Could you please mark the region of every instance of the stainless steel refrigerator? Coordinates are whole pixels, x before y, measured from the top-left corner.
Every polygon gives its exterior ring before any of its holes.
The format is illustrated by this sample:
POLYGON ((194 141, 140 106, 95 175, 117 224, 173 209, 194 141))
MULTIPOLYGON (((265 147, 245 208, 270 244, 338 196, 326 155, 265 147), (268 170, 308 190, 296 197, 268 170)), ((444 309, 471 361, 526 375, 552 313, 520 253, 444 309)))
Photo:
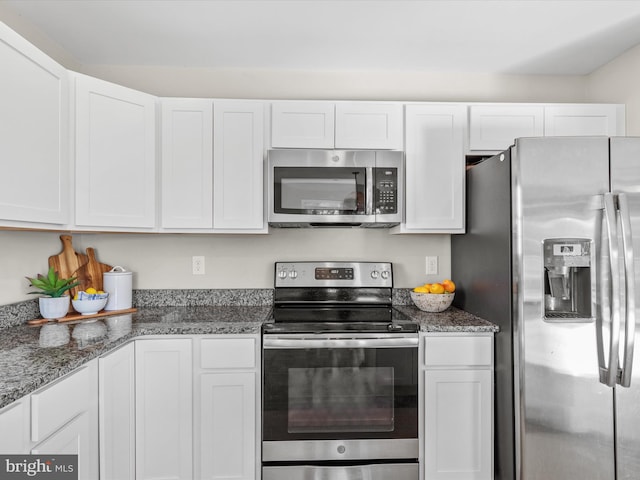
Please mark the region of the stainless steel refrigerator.
POLYGON ((639 480, 640 476, 640 345, 633 351, 639 331, 640 248, 640 138, 575 137, 519 138, 510 149, 468 168, 466 183, 466 234, 452 236, 452 276, 458 287, 454 305, 499 324, 495 347, 495 462, 496 480, 639 480))

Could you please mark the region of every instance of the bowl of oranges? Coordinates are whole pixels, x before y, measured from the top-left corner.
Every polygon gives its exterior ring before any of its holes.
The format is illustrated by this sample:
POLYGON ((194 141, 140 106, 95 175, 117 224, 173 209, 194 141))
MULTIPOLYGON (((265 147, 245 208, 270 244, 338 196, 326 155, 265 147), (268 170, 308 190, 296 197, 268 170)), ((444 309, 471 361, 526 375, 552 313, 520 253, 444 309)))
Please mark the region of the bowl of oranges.
POLYGON ((410 293, 411 298, 416 307, 423 311, 436 313, 441 312, 450 307, 455 295, 455 284, 451 279, 446 279, 439 283, 428 283, 414 288, 410 293))

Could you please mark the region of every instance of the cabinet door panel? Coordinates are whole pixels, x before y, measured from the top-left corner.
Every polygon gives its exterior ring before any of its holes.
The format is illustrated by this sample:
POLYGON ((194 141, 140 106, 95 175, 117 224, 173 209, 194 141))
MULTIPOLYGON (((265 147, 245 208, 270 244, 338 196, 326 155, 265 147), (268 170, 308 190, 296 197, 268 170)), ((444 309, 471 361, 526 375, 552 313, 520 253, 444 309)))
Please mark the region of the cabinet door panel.
POLYGON ((407 105, 406 110, 406 120, 405 213, 405 222, 401 227, 402 232, 442 232, 459 233, 464 231, 464 169, 465 165, 464 150, 464 136, 466 120, 466 107, 455 105, 407 105))
POLYGON ((613 136, 624 135, 623 113, 619 105, 610 105, 594 104, 592 105, 558 105, 545 107, 545 136, 613 136))
POLYGON ((162 228, 212 228, 213 206, 213 108, 211 100, 191 99, 162 99, 162 228))
POLYGON ((370 103, 355 103, 348 102, 336 104, 335 121, 335 148, 340 149, 402 149, 403 126, 402 121, 402 104, 370 103))
POLYGON ((135 345, 136 381, 136 478, 140 480, 155 479, 175 479, 186 480, 192 478, 192 382, 191 341, 187 339, 163 339, 161 340, 138 340, 135 345))
POLYGON ((334 148, 334 143, 335 108, 333 103, 327 102, 274 102, 272 106, 272 147, 277 148, 334 148))
POLYGON ((514 143, 515 138, 524 137, 538 137, 544 135, 544 108, 540 106, 508 105, 474 105, 469 108, 469 123, 470 127, 469 138, 469 150, 499 151, 505 150, 514 143))
POLYGON ((31 399, 32 420, 31 418, 32 441, 36 442, 40 441, 74 417, 85 410, 92 401, 95 388, 95 372, 90 366, 85 366, 59 381, 32 394, 31 399))
POLYGON ((98 471, 97 438, 92 437, 92 431, 90 415, 88 412, 83 412, 69 423, 32 449, 31 453, 37 455, 44 455, 67 454, 78 455, 78 479, 98 480, 98 471))
POLYGON ((3 171, 0 177, 0 220, 66 224, 69 219, 69 140, 68 136, 69 92, 68 71, 0 22, 0 63, 3 72, 0 76, 0 162, 3 171))
POLYGON ((29 436, 29 397, 25 397, 14 402, 0 411, 0 452, 3 454, 23 454, 29 451, 28 447, 30 443, 29 436))
POLYGON ((264 113, 263 104, 255 102, 221 102, 214 102, 214 206, 213 223, 214 229, 227 230, 259 230, 264 228, 263 132, 264 113))
POLYGON ((99 389, 100 393, 99 402, 100 448, 100 479, 105 480, 126 480, 135 478, 135 381, 134 344, 130 343, 99 359, 99 389))
POLYGON ((155 225, 155 97, 147 94, 82 75, 77 75, 76 82, 76 224, 81 226, 151 228, 155 225))
POLYGON ((199 478, 210 480, 251 480, 255 477, 256 425, 255 407, 256 409, 255 373, 250 372, 240 373, 210 373, 201 375, 200 423, 201 438, 199 455, 201 472, 199 478))
POLYGON ((432 480, 489 480, 493 479, 492 452, 493 435, 492 430, 492 373, 490 369, 482 370, 426 370, 425 375, 425 462, 425 478, 432 480))

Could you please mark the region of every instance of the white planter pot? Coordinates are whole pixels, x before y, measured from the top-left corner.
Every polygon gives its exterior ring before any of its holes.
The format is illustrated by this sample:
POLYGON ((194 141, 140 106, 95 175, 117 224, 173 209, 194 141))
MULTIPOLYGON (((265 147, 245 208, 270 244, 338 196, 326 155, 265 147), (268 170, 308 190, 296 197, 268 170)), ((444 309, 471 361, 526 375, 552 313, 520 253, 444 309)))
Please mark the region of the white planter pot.
POLYGON ((60 297, 39 297, 39 307, 42 317, 49 320, 62 318, 66 316, 69 310, 70 300, 70 296, 64 296, 60 297))

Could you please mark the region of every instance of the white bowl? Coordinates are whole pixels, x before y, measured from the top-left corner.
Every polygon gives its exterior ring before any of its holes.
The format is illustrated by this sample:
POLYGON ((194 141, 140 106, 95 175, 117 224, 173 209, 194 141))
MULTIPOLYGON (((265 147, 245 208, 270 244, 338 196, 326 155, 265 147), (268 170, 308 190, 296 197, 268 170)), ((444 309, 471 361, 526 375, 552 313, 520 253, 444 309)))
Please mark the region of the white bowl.
POLYGON ((95 314, 102 310, 105 306, 108 300, 108 296, 104 296, 106 297, 92 300, 72 300, 72 304, 74 309, 79 313, 83 315, 88 315, 95 314))
POLYGON ((447 309, 451 305, 455 295, 455 293, 444 293, 440 294, 428 293, 419 293, 411 291, 410 293, 412 301, 420 310, 428 312, 441 312, 447 309))

